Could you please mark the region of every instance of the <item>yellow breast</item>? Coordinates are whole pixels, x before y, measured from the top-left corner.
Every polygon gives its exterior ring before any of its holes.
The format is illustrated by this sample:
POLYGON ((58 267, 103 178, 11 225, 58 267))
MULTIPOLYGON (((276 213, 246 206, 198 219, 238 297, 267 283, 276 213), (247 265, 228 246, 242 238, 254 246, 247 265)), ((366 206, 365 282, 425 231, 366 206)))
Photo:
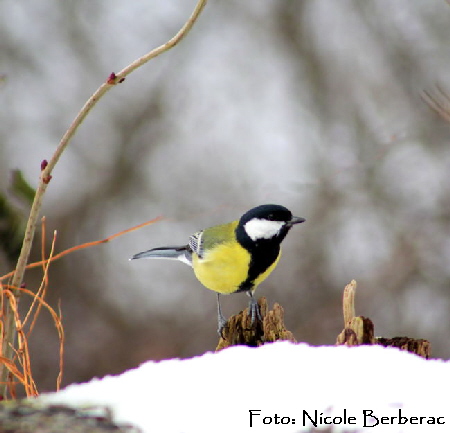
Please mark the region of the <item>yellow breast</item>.
POLYGON ((237 243, 224 243, 219 245, 214 249, 206 253, 201 260, 195 253, 193 256, 193 266, 194 272, 199 281, 208 289, 221 293, 227 294, 232 293, 238 290, 240 284, 246 279, 250 261, 250 253, 237 243))
MULTIPOLYGON (((224 294, 228 294, 236 292, 241 284, 247 279, 251 256, 248 251, 237 242, 229 243, 224 242, 205 252, 203 258, 199 258, 196 254, 193 254, 193 270, 198 280, 208 289, 224 294)), ((274 269, 279 259, 280 254, 273 264, 264 272, 255 279, 254 284, 254 288, 264 280, 274 269)))

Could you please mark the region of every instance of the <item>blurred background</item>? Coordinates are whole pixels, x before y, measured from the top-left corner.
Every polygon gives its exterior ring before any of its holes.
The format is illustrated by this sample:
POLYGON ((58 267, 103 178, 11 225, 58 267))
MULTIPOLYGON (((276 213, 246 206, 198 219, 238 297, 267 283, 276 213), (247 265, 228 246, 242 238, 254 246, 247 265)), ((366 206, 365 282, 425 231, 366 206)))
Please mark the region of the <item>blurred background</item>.
MULTIPOLYGON (((352 278, 358 282, 356 313, 373 319, 376 336, 406 336, 431 340, 433 357, 449 358, 450 308, 450 125, 429 108, 422 98, 424 91, 445 99, 439 89, 450 92, 450 5, 443 0, 380 0, 228 1, 210 0, 194 28, 182 43, 132 74, 103 98, 83 124, 54 171, 44 202, 49 246, 53 230, 58 230, 57 251, 102 238, 161 215, 166 219, 96 247, 75 252, 51 265, 48 301, 56 308, 61 305, 66 335, 64 384, 122 371, 148 360, 195 356, 216 348, 216 295, 202 287, 189 268, 181 263, 145 260, 128 262, 133 254, 153 247, 186 243, 189 235, 201 228, 233 220, 252 207, 264 203, 280 203, 308 220, 287 236, 280 265, 256 292, 285 307, 285 322, 297 339, 314 345, 333 344, 343 327, 341 300, 343 288, 352 278)), ((0 2, 0 191, 10 212, 25 219, 30 205, 11 194, 12 171, 18 169, 33 188, 37 187, 42 159, 50 159, 61 137, 85 101, 107 77, 174 35, 194 8, 195 0, 158 0, 108 1, 4 0, 0 2)), ((30 342, 36 380, 41 390, 54 390, 58 364, 58 338, 50 317, 43 311, 30 342)), ((7 231, 0 250, 0 273, 14 269, 18 241, 7 231)), ((223 297, 223 310, 229 317, 247 306, 246 295, 223 297)), ((41 271, 26 273, 27 288, 37 290, 41 271)), ((31 261, 40 259, 39 231, 31 261)), ((7 226, 3 212, 1 224, 4 233, 7 226)))

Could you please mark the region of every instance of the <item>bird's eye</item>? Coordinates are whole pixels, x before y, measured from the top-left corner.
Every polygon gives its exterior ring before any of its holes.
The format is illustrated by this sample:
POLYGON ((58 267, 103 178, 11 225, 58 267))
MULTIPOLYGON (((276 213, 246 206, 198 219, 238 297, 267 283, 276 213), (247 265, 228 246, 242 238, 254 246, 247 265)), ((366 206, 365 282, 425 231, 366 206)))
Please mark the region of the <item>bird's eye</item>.
POLYGON ((274 215, 273 214, 269 214, 267 217, 268 220, 273 221, 274 219, 274 215))

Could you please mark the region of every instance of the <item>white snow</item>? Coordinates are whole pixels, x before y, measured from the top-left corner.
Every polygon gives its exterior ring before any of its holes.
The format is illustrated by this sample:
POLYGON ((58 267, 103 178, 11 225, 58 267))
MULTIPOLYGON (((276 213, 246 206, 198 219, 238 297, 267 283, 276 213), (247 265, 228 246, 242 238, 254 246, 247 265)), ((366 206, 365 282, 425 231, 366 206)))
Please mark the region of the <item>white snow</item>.
MULTIPOLYGON (((340 347, 329 346, 317 347, 286 342, 278 342, 257 348, 235 346, 216 353, 209 353, 190 359, 176 359, 157 362, 150 361, 120 375, 95 379, 88 383, 71 385, 59 392, 41 395, 39 399, 49 403, 62 403, 74 406, 105 405, 110 406, 115 422, 135 424, 146 433, 227 433, 231 432, 292 433, 309 431, 312 425, 304 411, 314 420, 316 410, 320 428, 329 428, 325 421, 332 422, 334 416, 333 431, 408 432, 450 432, 450 363, 438 360, 426 360, 403 351, 378 346, 340 347), (364 410, 377 417, 379 425, 364 428, 364 410), (250 427, 250 410, 261 410, 253 415, 253 427, 250 427), (403 418, 406 423, 399 424, 399 409, 403 418), (432 421, 445 424, 427 424, 432 421), (320 425, 320 413, 324 422, 320 425)), ((365 424, 371 424, 376 420, 367 415, 365 424)))

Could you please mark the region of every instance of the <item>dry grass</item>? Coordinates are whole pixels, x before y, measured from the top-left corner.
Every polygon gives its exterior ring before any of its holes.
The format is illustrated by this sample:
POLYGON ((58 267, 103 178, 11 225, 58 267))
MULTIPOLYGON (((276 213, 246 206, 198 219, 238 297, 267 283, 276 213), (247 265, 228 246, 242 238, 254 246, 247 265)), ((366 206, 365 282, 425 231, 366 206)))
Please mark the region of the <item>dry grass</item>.
MULTIPOLYGON (((122 83, 128 75, 154 58, 166 52, 178 44, 189 32, 195 23, 208 0, 198 0, 194 10, 181 28, 173 37, 163 44, 153 49, 137 59, 116 74, 112 72, 105 81, 97 89, 86 102, 80 110, 62 137, 55 151, 49 161, 45 160, 41 161, 41 174, 31 207, 24 234, 22 246, 17 262, 15 271, 10 273, 12 280, 7 290, 18 298, 20 294, 19 287, 22 283, 25 271, 29 268, 28 261, 45 192, 52 178, 52 172, 58 161, 84 120, 102 97, 117 84, 122 83)), ((2 356, 7 359, 14 359, 16 355, 15 348, 17 330, 15 326, 16 322, 15 313, 11 309, 14 303, 10 301, 1 305, 1 314, 2 356)), ((0 398, 7 398, 6 384, 9 370, 0 363, 0 398)), ((74 248, 75 250, 94 245, 97 243, 86 244, 74 248)), ((41 262, 34 264, 36 266, 47 264, 47 259, 43 258, 41 262)), ((109 242, 109 238, 96 243, 109 242)), ((52 258, 54 259, 61 257, 60 255, 52 258)), ((43 280, 45 285, 45 276, 43 280)), ((67 251, 66 254, 72 251, 67 251)))
POLYGON ((17 335, 17 341, 13 351, 12 360, 0 353, 0 364, 4 365, 8 371, 7 383, 8 393, 11 398, 17 398, 19 385, 27 396, 37 396, 39 393, 37 385, 33 377, 32 366, 28 343, 37 320, 43 309, 50 314, 57 332, 59 343, 59 371, 57 375, 55 389, 59 391, 63 375, 64 359, 64 333, 61 310, 57 312, 44 300, 49 286, 49 266, 56 260, 76 251, 106 243, 120 236, 154 223, 160 221, 163 217, 158 217, 151 220, 112 235, 104 239, 81 244, 58 253, 54 254, 57 235, 57 231, 53 233, 50 251, 47 256, 46 247, 46 228, 45 217, 41 222, 41 260, 27 265, 27 269, 38 267, 42 267, 42 277, 40 285, 35 293, 23 287, 15 287, 2 281, 8 280, 14 275, 14 271, 8 273, 0 278, 0 348, 3 347, 4 329, 6 317, 4 313, 7 309, 13 314, 17 335), (32 299, 30 306, 25 314, 21 316, 18 305, 22 296, 28 296, 32 299))

